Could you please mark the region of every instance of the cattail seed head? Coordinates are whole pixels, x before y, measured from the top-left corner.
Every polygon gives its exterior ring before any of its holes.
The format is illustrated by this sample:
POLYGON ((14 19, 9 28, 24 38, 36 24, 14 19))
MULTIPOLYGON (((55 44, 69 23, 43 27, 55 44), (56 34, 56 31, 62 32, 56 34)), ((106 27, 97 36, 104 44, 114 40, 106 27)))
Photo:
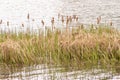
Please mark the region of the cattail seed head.
POLYGON ((81 29, 84 29, 84 25, 82 23, 81 25, 81 29))
POLYGON ((63 24, 64 22, 64 16, 62 16, 62 20, 61 20, 63 24))
POLYGON ((30 17, 29 13, 28 12, 27 18, 29 21, 30 17))
POLYGON ((78 21, 78 17, 76 17, 76 21, 78 21))
POLYGON ((2 22, 4 21, 0 20, 0 24, 2 24, 2 22))
POLYGON ((114 25, 113 24, 111 20, 110 22, 110 26, 114 25))
POLYGON ((54 24, 54 16, 51 21, 52 24, 54 24))
POLYGON ((22 22, 22 27, 24 27, 24 24, 22 22))
POLYGON ((33 23, 35 20, 36 19, 32 19, 33 23))
POLYGON ((69 22, 69 17, 67 15, 66 20, 66 24, 70 23, 69 22))
POLYGON ((101 21, 101 16, 99 16, 99 20, 101 21))
POLYGON ((60 17, 60 13, 58 13, 58 21, 60 17))
POLYGON ((76 15, 73 15, 73 19, 76 19, 76 15))
POLYGON ((7 21, 7 26, 9 26, 9 21, 7 21))
POLYGON ((53 17, 51 21, 52 25, 52 30, 55 29, 54 22, 55 22, 54 17, 53 17))
POLYGON ((101 18, 101 17, 100 15, 97 19, 97 24, 100 24, 101 18))
POLYGON ((69 19, 71 23, 72 21, 72 17, 70 15, 69 19))
POLYGON ((41 20, 42 25, 44 26, 44 22, 45 21, 41 20))
POLYGON ((101 23, 100 22, 99 18, 97 18, 97 24, 101 23))

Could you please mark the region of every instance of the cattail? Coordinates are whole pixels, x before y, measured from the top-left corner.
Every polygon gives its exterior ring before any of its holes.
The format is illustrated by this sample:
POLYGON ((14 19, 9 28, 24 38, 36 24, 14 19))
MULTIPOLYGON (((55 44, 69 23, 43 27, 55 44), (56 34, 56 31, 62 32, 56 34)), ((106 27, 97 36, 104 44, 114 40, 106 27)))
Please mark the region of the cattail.
POLYGON ((76 15, 73 15, 73 19, 76 19, 76 15))
POLYGON ((51 21, 52 25, 52 31, 55 27, 54 26, 54 20, 55 22, 54 18, 54 16, 51 21))
POLYGON ((66 20, 67 18, 66 23, 66 30, 68 27, 69 19, 68 15, 67 17, 66 20))
POLYGON ((0 24, 2 24, 2 20, 0 20, 0 24))
POLYGON ((99 16, 99 20, 101 21, 101 16, 99 16))
POLYGON ((67 17, 66 15, 66 20, 69 19, 68 15, 67 17))
POLYGON ((82 23, 81 25, 81 29, 84 29, 84 25, 82 23))
POLYGON ((76 21, 78 21, 78 17, 76 17, 76 21))
POLYGON ((32 19, 33 22, 36 20, 32 19))
POLYGON ((101 17, 100 15, 97 19, 97 24, 100 24, 101 18, 101 17))
POLYGON ((52 24, 54 24, 54 16, 51 21, 52 24))
POLYGON ((27 18, 29 21, 30 17, 29 13, 28 12, 27 18))
POLYGON ((69 17, 67 15, 66 22, 66 26, 69 22, 69 17))
POLYGON ((9 21, 7 21, 7 26, 9 26, 9 21))
POLYGON ((64 16, 62 16, 62 20, 61 20, 63 24, 64 22, 64 16))
POLYGON ((72 21, 72 17, 70 15, 69 19, 71 23, 72 21))
POLYGON ((97 18, 97 24, 101 23, 100 22, 99 18, 97 18))
POLYGON ((114 25, 113 24, 111 20, 110 22, 110 26, 114 25))
POLYGON ((60 18, 60 13, 58 13, 58 21, 60 18))
POLYGON ((41 20, 42 25, 44 26, 44 22, 45 21, 41 20))
POLYGON ((24 24, 22 22, 22 27, 24 27, 24 24))
POLYGON ((92 30, 94 27, 94 25, 92 23, 91 26, 92 30))

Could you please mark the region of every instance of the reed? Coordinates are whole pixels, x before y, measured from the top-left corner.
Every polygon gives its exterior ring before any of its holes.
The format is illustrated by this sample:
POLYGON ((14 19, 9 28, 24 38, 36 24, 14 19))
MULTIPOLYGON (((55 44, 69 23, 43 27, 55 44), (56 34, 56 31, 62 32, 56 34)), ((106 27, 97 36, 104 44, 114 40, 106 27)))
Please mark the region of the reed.
POLYGON ((9 21, 7 21, 7 26, 9 26, 9 21))
POLYGON ((2 24, 2 22, 4 21, 0 20, 0 24, 2 24))
POLYGON ((55 22, 54 18, 53 16, 51 21, 52 27, 52 32, 55 28, 55 24, 54 26, 55 22))
POLYGON ((30 18, 30 14, 28 12, 27 17, 28 21, 30 18))
POLYGON ((43 20, 41 20, 42 26, 46 25, 45 24, 43 20))
MULTIPOLYGON (((98 62, 101 64, 113 64, 113 65, 118 62, 120 62, 120 31, 110 27, 102 26, 104 27, 99 26, 99 27, 95 29, 91 28, 85 29, 83 25, 79 26, 81 27, 73 29, 71 33, 67 33, 66 31, 61 32, 60 30, 55 30, 54 32, 48 29, 45 37, 44 34, 39 34, 39 36, 34 34, 34 35, 27 33, 20 33, 16 34, 12 33, 6 33, 0 34, 0 63, 11 64, 22 64, 26 65, 35 64, 45 64, 43 63, 52 64, 62 65, 64 66, 68 65, 75 66, 84 65, 85 63, 98 64, 98 62)), ((92 27, 94 26, 93 24, 92 27)))

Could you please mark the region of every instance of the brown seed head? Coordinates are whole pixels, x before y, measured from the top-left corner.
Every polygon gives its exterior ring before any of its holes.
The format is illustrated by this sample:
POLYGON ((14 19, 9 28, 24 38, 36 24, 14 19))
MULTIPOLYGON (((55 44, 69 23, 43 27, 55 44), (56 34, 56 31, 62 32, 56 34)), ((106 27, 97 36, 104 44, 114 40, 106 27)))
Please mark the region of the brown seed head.
POLYGON ((7 26, 9 26, 9 21, 7 21, 7 26))
POLYGON ((69 22, 69 17, 67 16, 66 20, 66 24, 70 23, 69 22))
POLYGON ((60 13, 58 13, 58 21, 60 17, 60 13))
POLYGON ((78 21, 78 17, 76 17, 76 21, 78 21))
POLYGON ((35 20, 36 19, 32 19, 33 23, 35 20))
POLYGON ((52 24, 54 24, 54 16, 51 21, 52 24))
POLYGON ((0 24, 2 24, 2 20, 0 20, 0 24))
POLYGON ((22 27, 24 27, 24 24, 22 22, 22 27))
POLYGON ((62 16, 62 20, 61 20, 63 24, 64 22, 64 16, 62 16))
POLYGON ((70 15, 69 19, 71 23, 72 21, 72 17, 70 15))
POLYGON ((76 19, 76 15, 73 15, 73 19, 76 19))
POLYGON ((111 20, 110 22, 110 26, 114 25, 113 24, 111 20))
POLYGON ((100 22, 99 18, 97 18, 97 24, 101 23, 100 22))
POLYGON ((29 13, 28 12, 27 18, 29 21, 30 17, 29 13))
POLYGON ((41 20, 42 25, 44 26, 44 22, 45 21, 41 20))
POLYGON ((97 24, 100 24, 101 18, 101 17, 100 15, 97 19, 97 24))

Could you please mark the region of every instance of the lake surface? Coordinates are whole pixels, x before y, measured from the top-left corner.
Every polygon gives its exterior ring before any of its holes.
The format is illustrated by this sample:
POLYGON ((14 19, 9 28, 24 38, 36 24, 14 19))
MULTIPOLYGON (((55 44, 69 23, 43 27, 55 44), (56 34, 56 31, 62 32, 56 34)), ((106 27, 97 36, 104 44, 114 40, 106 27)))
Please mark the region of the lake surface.
MULTIPOLYGON (((52 16, 53 18, 54 16, 57 21, 58 12, 59 13, 63 15, 78 15, 79 17, 79 21, 80 23, 89 24, 95 24, 96 22, 96 18, 99 16, 103 17, 102 18, 102 22, 105 23, 110 23, 108 22, 112 21, 115 27, 119 27, 120 23, 120 0, 86 0, 0 0, 0 18, 1 20, 2 18, 4 25, 6 21, 9 21, 11 26, 17 25, 17 26, 22 24, 20 23, 24 23, 27 22, 27 18, 26 18, 28 13, 30 14, 30 18, 33 19, 35 19, 35 23, 37 23, 33 26, 37 25, 41 25, 41 20, 44 20, 46 26, 50 26, 51 24, 51 20, 52 16)), ((57 22, 56 20, 56 24, 57 26, 57 22)))
MULTIPOLYGON (((55 16, 55 20, 56 24, 55 25, 59 27, 58 19, 58 13, 59 13, 66 16, 69 15, 77 15, 79 18, 79 22, 85 24, 96 24, 96 18, 99 16, 103 17, 102 18, 102 23, 109 23, 111 20, 116 28, 120 26, 120 0, 0 0, 0 19, 4 20, 3 21, 3 24, 1 25, 0 26, 5 26, 6 28, 6 22, 9 21, 10 23, 10 27, 20 27, 23 22, 26 26, 28 22, 27 17, 28 12, 30 15, 30 23, 37 28, 38 26, 42 26, 41 21, 42 20, 44 20, 46 26, 50 26, 51 24, 51 18, 55 16), (33 18, 35 20, 33 24, 32 22, 33 18)), ((120 73, 114 73, 114 70, 107 71, 99 68, 95 68, 85 71, 87 70, 67 71, 61 72, 61 69, 65 69, 61 67, 57 67, 55 68, 53 67, 49 68, 45 66, 43 68, 43 65, 38 65, 40 66, 30 67, 24 67, 19 71, 20 70, 17 71, 9 69, 0 68, 0 80, 12 80, 55 80, 97 80, 101 79, 108 80, 120 80, 120 73)))
POLYGON ((0 70, 3 72, 0 72, 0 80, 2 79, 3 80, 120 80, 120 67, 115 67, 117 68, 108 67, 108 69, 98 67, 94 67, 94 66, 90 68, 76 69, 75 69, 71 67, 71 70, 69 66, 69 69, 64 68, 61 66, 48 66, 44 64, 40 65, 39 65, 27 67, 20 68, 18 69, 11 66, 12 67, 1 67, 0 70))

